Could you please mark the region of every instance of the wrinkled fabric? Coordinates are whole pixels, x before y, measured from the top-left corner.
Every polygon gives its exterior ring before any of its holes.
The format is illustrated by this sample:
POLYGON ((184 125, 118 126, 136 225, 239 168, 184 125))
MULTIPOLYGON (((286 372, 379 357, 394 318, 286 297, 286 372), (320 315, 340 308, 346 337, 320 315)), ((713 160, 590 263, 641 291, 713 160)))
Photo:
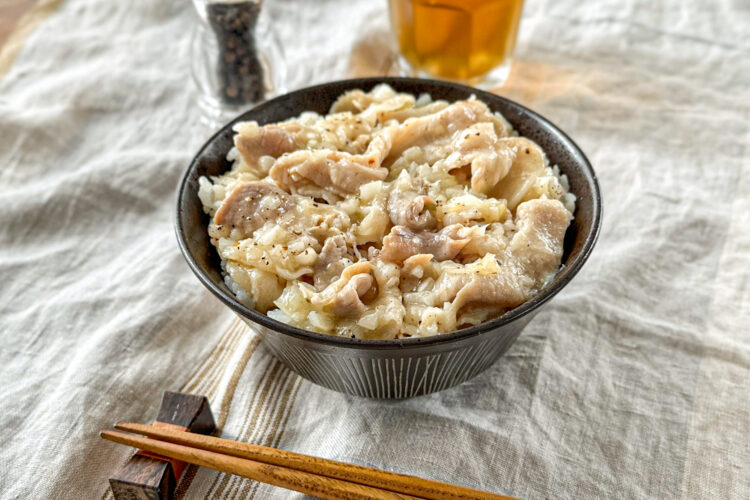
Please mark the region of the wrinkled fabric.
MULTIPOLYGON (((510 81, 498 92, 536 110, 563 128, 587 153, 598 174, 605 204, 600 242, 582 272, 536 316, 509 352, 488 371, 457 388, 397 403, 367 400, 331 392, 296 376, 272 357, 256 336, 203 288, 182 260, 172 230, 177 180, 211 130, 202 124, 190 75, 190 36, 196 20, 187 1, 123 2, 66 0, 34 29, 0 81, 0 401, 0 495, 4 498, 109 498, 107 480, 133 451, 101 440, 97 432, 118 420, 149 421, 155 417, 164 389, 208 395, 223 436, 530 498, 741 498, 750 490, 750 76, 750 3, 730 0, 691 2, 527 0, 510 81)), ((289 89, 349 76, 380 74, 390 68, 385 1, 266 1, 285 46, 289 89)), ((290 498, 289 491, 189 466, 177 491, 179 498, 290 498)))

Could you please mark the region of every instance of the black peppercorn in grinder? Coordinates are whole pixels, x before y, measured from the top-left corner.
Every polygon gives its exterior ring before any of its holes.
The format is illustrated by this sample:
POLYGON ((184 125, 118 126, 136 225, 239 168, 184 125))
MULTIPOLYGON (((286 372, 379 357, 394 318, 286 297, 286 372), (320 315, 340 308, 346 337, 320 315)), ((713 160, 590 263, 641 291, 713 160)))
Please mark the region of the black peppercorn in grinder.
POLYGON ((264 69, 261 63, 255 41, 256 27, 261 8, 261 1, 248 0, 236 2, 211 2, 207 4, 207 19, 216 37, 218 46, 217 75, 220 97, 225 104, 236 105, 258 102, 264 98, 264 69))
POLYGON ((196 25, 191 46, 191 70, 193 81, 198 91, 198 106, 202 113, 202 120, 214 129, 259 102, 285 91, 286 64, 282 45, 271 20, 262 8, 262 0, 192 0, 202 22, 196 25))

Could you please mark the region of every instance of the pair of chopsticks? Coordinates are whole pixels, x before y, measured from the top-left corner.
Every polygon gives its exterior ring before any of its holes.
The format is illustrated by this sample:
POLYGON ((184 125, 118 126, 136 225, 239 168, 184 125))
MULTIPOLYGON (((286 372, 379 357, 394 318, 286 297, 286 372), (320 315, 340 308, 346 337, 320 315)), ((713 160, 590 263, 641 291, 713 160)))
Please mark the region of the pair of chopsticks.
POLYGON ((415 498, 438 499, 452 498, 471 499, 512 499, 510 497, 450 484, 291 452, 257 445, 137 423, 116 423, 115 429, 145 436, 139 437, 127 433, 108 430, 101 431, 101 437, 114 442, 131 446, 166 457, 228 473, 327 499, 405 499, 415 498))

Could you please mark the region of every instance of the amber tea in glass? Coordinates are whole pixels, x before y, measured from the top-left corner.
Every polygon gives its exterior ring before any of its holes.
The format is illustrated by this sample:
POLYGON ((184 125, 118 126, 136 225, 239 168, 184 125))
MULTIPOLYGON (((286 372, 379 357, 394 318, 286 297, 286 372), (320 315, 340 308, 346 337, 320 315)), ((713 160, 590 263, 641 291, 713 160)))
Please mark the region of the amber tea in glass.
POLYGON ((506 76, 515 43, 524 0, 389 0, 389 6, 391 25, 401 53, 413 74, 421 72, 440 77, 475 84, 490 73, 502 73, 506 76))

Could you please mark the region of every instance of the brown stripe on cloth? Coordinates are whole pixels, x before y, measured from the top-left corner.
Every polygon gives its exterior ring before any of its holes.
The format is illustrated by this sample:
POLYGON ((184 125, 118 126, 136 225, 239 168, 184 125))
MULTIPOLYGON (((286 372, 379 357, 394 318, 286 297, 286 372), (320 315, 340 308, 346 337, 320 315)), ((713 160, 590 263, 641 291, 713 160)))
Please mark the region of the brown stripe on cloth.
POLYGON ((38 0, 19 20, 17 24, 4 41, 0 50, 0 76, 4 75, 10 68, 19 52, 23 47, 26 40, 42 22, 56 11, 62 4, 65 0, 38 0))
POLYGON ((18 22, 24 15, 35 6, 38 0, 0 0, 0 48, 2 47, 5 40, 15 29, 18 22))
MULTIPOLYGON (((239 434, 234 438, 243 441, 247 441, 250 436, 251 432, 256 430, 258 426, 253 424, 262 419, 268 408, 266 402, 276 400, 272 397, 279 389, 279 381, 283 378, 278 376, 284 372, 285 368, 280 362, 273 357, 269 355, 269 363, 262 375, 261 380, 258 384, 260 390, 251 402, 244 419, 241 424, 239 434)), ((227 474, 217 474, 214 480, 208 491, 207 497, 224 498, 229 494, 228 486, 234 483, 235 477, 227 474)))
MULTIPOLYGON (((273 393, 278 381, 277 376, 281 366, 279 362, 273 358, 269 357, 269 362, 262 374, 262 378, 259 382, 259 390, 256 397, 251 401, 244 418, 241 422, 240 429, 235 438, 241 440, 247 439, 246 428, 247 421, 257 421, 261 416, 266 407, 266 402, 268 398, 269 394, 273 393)), ((208 490, 207 496, 211 496, 212 492, 216 491, 216 496, 222 499, 223 492, 232 479, 232 475, 221 474, 217 474, 214 479, 208 490)))
POLYGON ((306 380, 301 377, 297 375, 297 382, 293 392, 290 398, 290 404, 286 413, 284 420, 281 425, 279 432, 275 439, 271 445, 273 447, 278 447, 285 433, 290 416, 291 416, 295 401, 301 387, 306 380))
MULTIPOLYGON (((252 415, 248 414, 242 424, 238 439, 242 441, 269 445, 276 441, 283 431, 291 413, 290 401, 294 402, 301 383, 301 378, 292 372, 284 365, 280 365, 279 370, 274 376, 279 381, 278 390, 273 390, 267 408, 256 407, 252 415)), ((250 495, 254 495, 260 483, 237 477, 223 477, 221 487, 217 490, 215 498, 229 498, 233 497, 246 498, 250 495)))
POLYGON ((257 440, 270 424, 272 416, 274 415, 278 405, 278 395, 283 393, 285 387, 288 381, 289 372, 283 364, 279 362, 279 366, 277 374, 273 380, 274 385, 272 389, 269 393, 272 396, 268 399, 269 403, 261 408, 258 418, 251 419, 246 415, 240 431, 240 436, 245 440, 257 440))
MULTIPOLYGON (((263 445, 277 447, 286 429, 297 395, 302 384, 302 379, 298 374, 293 374, 290 390, 285 391, 281 405, 282 409, 279 413, 279 417, 275 422, 273 427, 267 438, 262 443, 263 445)), ((254 481, 245 481, 245 486, 241 493, 240 498, 254 498, 261 483, 254 481)))
MULTIPOLYGON (((232 374, 217 412, 214 413, 216 419, 217 429, 221 430, 226 423, 239 379, 247 366, 260 341, 260 336, 256 334, 254 338, 250 341, 232 373, 232 374)), ((189 465, 175 492, 175 499, 182 499, 189 489, 198 471, 198 467, 194 465, 189 465)), ((215 394, 208 395, 211 401, 215 394)), ((242 335, 247 334, 241 328, 242 335)), ((246 326, 243 322, 241 326, 246 326)))
MULTIPOLYGON (((278 423, 282 419, 286 405, 296 377, 289 369, 282 365, 282 369, 278 377, 279 381, 279 389, 274 397, 269 404, 264 416, 261 420, 255 427, 250 435, 242 439, 244 441, 263 444, 267 444, 267 437, 271 429, 278 428, 278 423)), ((240 498, 246 498, 251 487, 257 486, 257 482, 238 477, 233 477, 230 483, 231 486, 227 495, 236 495, 241 492, 240 498)))
POLYGON ((180 391, 191 393, 197 389, 205 379, 207 374, 215 367, 218 362, 231 352, 236 343, 239 338, 239 332, 236 325, 239 320, 235 320, 225 332, 209 354, 195 372, 191 376, 186 384, 181 387, 180 391))
POLYGON ((238 363, 236 368, 232 374, 217 414, 216 413, 217 422, 217 426, 220 430, 226 422, 239 379, 244 371, 252 355, 260 342, 260 336, 256 335, 250 342, 238 363))
MULTIPOLYGON (((217 362, 215 367, 211 368, 199 386, 196 392, 200 394, 205 394, 213 404, 212 409, 217 409, 216 401, 213 401, 219 391, 220 384, 228 373, 227 368, 232 365, 233 361, 237 358, 236 354, 242 344, 246 339, 245 335, 249 335, 248 328, 245 324, 238 320, 233 326, 237 336, 234 341, 226 350, 226 355, 221 362, 217 362)), ((250 342, 258 342, 260 338, 256 336, 250 342)), ((249 344, 243 353, 249 348, 251 344, 249 344)), ((242 357, 238 359, 241 361, 242 357)))

